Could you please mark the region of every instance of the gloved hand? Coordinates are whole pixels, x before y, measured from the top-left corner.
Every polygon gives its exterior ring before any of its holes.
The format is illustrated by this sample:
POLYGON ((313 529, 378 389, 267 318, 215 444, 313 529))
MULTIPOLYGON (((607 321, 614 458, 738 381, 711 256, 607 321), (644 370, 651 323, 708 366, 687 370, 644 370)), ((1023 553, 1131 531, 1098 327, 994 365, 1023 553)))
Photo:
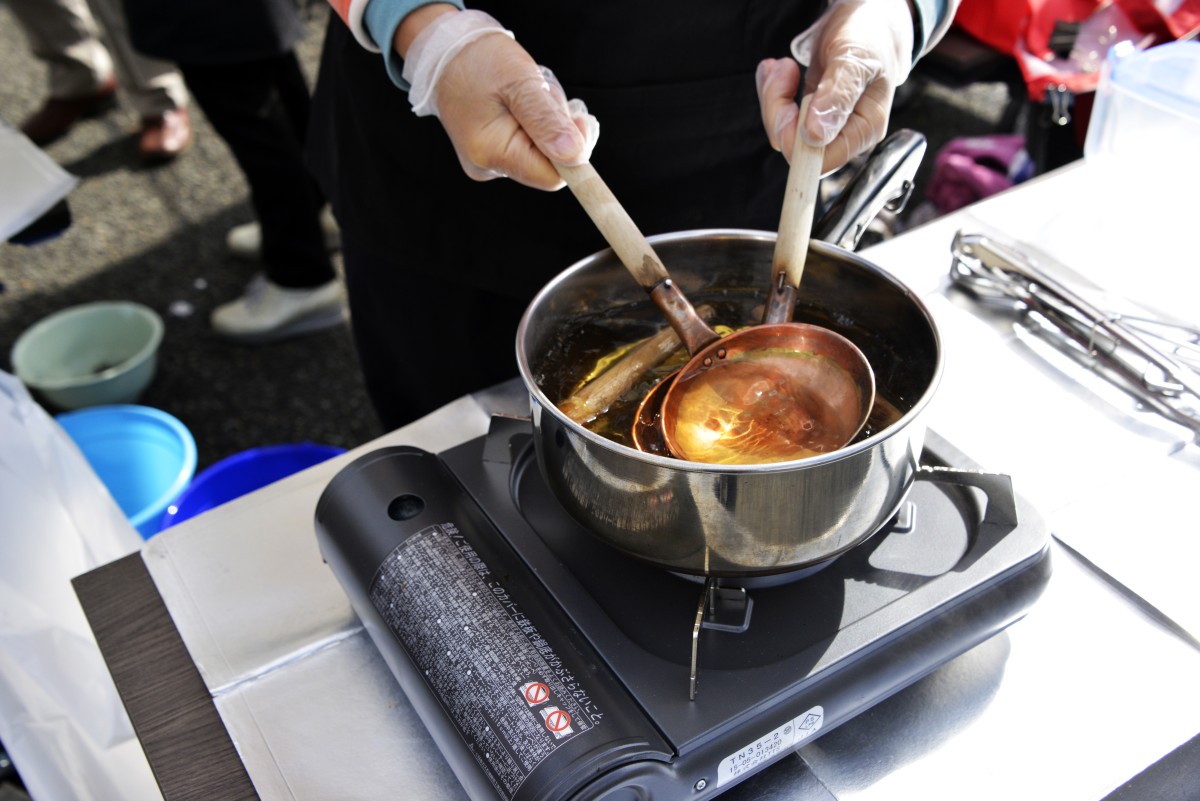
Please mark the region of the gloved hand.
POLYGON ((587 161, 598 136, 598 124, 578 99, 568 102, 562 89, 551 73, 540 66, 492 16, 477 10, 463 10, 439 15, 416 36, 405 55, 403 76, 411 85, 409 98, 417 115, 436 115, 447 132, 466 174, 478 181, 507 177, 529 186, 552 191, 564 185, 550 161, 571 165, 587 161))
MULTIPOLYGON (((914 44, 913 19, 908 0, 837 0, 816 24, 793 40, 792 51, 798 61, 809 65, 805 76, 806 91, 813 93, 809 111, 801 129, 807 143, 825 146, 824 172, 832 171, 879 142, 886 132, 895 88, 907 78, 911 66, 914 44)), ((764 127, 772 146, 790 158, 797 126, 798 107, 795 99, 800 80, 800 65, 789 59, 767 59, 759 65, 756 78, 764 127)))

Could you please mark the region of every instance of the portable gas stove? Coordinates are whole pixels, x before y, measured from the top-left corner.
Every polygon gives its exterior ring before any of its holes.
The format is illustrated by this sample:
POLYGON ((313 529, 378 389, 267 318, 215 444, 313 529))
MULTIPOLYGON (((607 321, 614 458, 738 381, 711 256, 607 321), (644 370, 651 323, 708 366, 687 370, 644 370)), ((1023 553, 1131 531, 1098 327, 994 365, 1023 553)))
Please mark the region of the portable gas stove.
POLYGON ((901 513, 863 545, 794 580, 697 580, 632 560, 595 539, 560 507, 539 475, 527 422, 497 417, 489 434, 437 455, 409 447, 383 448, 350 463, 328 484, 316 511, 319 546, 370 635, 471 798, 477 801, 552 799, 624 801, 712 797, 892 694, 1021 618, 1049 578, 1048 531, 1038 514, 1013 492, 1007 476, 984 473, 933 432, 928 433, 920 471, 901 513))

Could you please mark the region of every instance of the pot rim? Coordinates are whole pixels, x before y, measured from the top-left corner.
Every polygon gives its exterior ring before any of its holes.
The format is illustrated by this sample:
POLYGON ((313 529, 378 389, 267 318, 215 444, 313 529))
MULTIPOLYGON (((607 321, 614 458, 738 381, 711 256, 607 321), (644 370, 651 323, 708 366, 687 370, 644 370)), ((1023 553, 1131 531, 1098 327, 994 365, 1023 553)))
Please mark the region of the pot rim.
MULTIPOLYGON (((762 464, 718 464, 698 462, 646 453, 613 441, 595 433, 567 417, 533 380, 531 367, 523 347, 533 310, 570 278, 613 252, 611 248, 606 248, 581 259, 559 273, 537 293, 522 316, 516 335, 516 354, 520 376, 531 396, 531 402, 541 407, 569 429, 600 447, 622 456, 636 458, 658 466, 686 472, 720 474, 756 474, 786 472, 817 467, 852 458, 875 447, 912 423, 931 401, 940 382, 944 365, 944 357, 940 333, 930 310, 912 290, 884 269, 855 253, 826 242, 811 240, 809 248, 856 262, 860 266, 873 271, 902 291, 928 321, 936 349, 934 369, 930 382, 913 406, 893 424, 863 440, 829 453, 795 460, 762 464)), ((774 242, 777 235, 771 231, 730 228, 714 228, 679 231, 649 236, 647 241, 654 245, 682 240, 725 238, 774 242)))

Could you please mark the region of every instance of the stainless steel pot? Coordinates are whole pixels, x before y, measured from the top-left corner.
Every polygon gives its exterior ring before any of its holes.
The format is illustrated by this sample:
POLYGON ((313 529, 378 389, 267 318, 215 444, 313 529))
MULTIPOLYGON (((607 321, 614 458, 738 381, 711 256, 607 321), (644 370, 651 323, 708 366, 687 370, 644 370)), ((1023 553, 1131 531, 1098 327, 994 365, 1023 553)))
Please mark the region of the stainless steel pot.
MULTIPOLYGON (((517 334, 518 369, 530 394, 535 451, 543 477, 561 504, 599 539, 635 557, 684 574, 727 576, 767 575, 809 567, 829 560, 868 539, 897 512, 916 476, 925 432, 921 417, 939 382, 943 356, 936 326, 926 307, 907 287, 875 265, 840 246, 814 241, 810 247, 794 319, 829 326, 850 339, 865 353, 875 372, 878 395, 901 412, 897 421, 836 452, 803 460, 765 465, 711 465, 651 455, 611 441, 568 419, 546 392, 552 382, 542 372, 548 355, 589 316, 661 322, 661 316, 610 249, 593 255, 566 269, 537 295, 525 313, 517 334)), ((701 230, 650 237, 651 244, 692 303, 711 302, 740 310, 742 324, 754 321, 751 309, 764 303, 775 243, 774 233, 739 230, 701 230)), ((925 142, 917 135, 887 141, 863 172, 869 189, 852 188, 851 207, 832 222, 819 222, 816 234, 853 248, 866 223, 898 189, 908 190, 925 142)))

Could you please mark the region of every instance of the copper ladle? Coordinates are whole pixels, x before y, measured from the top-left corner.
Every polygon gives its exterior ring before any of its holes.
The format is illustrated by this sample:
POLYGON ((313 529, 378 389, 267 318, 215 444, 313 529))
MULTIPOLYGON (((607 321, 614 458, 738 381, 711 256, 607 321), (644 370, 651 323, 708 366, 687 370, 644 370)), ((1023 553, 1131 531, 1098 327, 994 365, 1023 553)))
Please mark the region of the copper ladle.
MULTIPOLYGON (((771 325, 765 337, 746 337, 747 330, 722 340, 699 316, 674 283, 645 238, 589 163, 576 166, 555 166, 629 272, 648 293, 694 357, 678 375, 688 380, 686 393, 665 393, 660 429, 669 454, 693 460, 750 463, 788 460, 843 446, 865 422, 865 413, 844 439, 829 447, 827 440, 841 437, 864 403, 861 379, 864 368, 867 384, 865 407, 869 411, 873 396, 873 378, 864 357, 847 340, 828 330, 800 324, 771 325), (695 440, 715 423, 726 426, 698 448, 695 440), (842 363, 854 364, 855 353, 860 364, 855 379, 847 383, 842 363)), ((808 204, 807 223, 790 226, 800 234, 798 270, 787 270, 792 299, 803 265, 821 159, 819 152, 809 180, 792 168, 785 205, 785 220, 790 206, 808 204), (810 198, 791 186, 802 187, 811 181, 810 198)), ((635 443, 644 451, 659 453, 657 436, 640 424, 634 430, 635 443)), ((676 384, 670 376, 659 384, 676 384)), ((782 314, 790 320, 791 305, 782 314)))
MULTIPOLYGON (((791 321, 805 264, 816 203, 824 148, 807 145, 797 130, 773 260, 770 292, 762 324, 739 331, 696 352, 662 396, 660 422, 667 449, 678 457, 700 462, 744 464, 788 461, 835 451, 851 441, 866 423, 873 405, 875 389, 873 372, 864 355, 851 341, 829 329, 791 321)), ((810 101, 806 96, 801 104, 799 119, 803 120, 810 101)))

